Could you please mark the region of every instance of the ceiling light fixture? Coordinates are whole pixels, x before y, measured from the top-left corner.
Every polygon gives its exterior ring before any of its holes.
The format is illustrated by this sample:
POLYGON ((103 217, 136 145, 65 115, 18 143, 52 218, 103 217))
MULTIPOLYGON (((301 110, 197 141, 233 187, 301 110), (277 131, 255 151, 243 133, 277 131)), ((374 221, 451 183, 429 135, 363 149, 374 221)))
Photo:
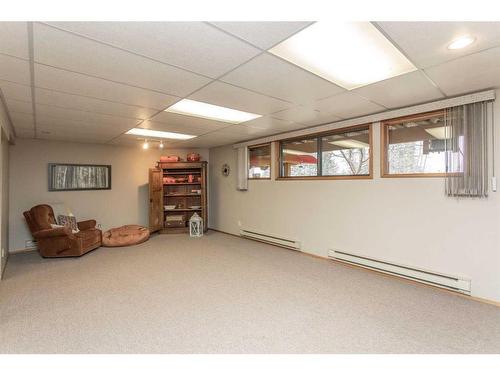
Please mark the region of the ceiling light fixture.
POLYGON ((145 150, 149 148, 149 144, 146 138, 142 146, 143 150, 144 148, 145 150))
POLYGON ((137 128, 133 128, 125 133, 131 135, 146 136, 152 138, 157 138, 176 139, 185 140, 197 137, 197 136, 178 133, 169 132, 153 130, 149 129, 137 128))
POLYGON ((418 69, 370 22, 323 22, 319 21, 306 28, 269 50, 269 52, 305 69, 338 85, 349 90, 416 70, 418 69))
POLYGON ((201 102, 188 99, 183 99, 165 110, 167 112, 198 117, 236 124, 262 117, 262 115, 246 112, 201 102))
POLYGON ((160 149, 163 149, 164 147, 163 141, 160 141, 159 146, 160 149))
POLYGON ((351 148, 357 149, 358 148, 368 148, 370 144, 364 143, 364 142, 352 139, 346 139, 342 140, 328 142, 331 144, 348 149, 351 148))
POLYGON ((473 43, 475 40, 475 38, 470 36, 463 36, 461 37, 456 39, 448 45, 448 49, 451 50, 461 49, 466 47, 473 43))

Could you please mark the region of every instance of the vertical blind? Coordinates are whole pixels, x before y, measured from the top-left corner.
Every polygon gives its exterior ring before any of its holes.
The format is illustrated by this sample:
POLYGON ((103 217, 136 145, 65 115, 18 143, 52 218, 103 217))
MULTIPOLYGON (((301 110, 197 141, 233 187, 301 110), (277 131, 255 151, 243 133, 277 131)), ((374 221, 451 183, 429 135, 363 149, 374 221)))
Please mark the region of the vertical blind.
POLYGON ((493 127, 492 117, 489 113, 491 102, 478 102, 445 109, 445 148, 447 177, 446 178, 445 189, 447 196, 458 197, 488 197, 488 155, 489 135, 488 126, 491 121, 493 127))
POLYGON ((237 149, 237 190, 244 191, 248 190, 248 147, 242 146, 237 149))

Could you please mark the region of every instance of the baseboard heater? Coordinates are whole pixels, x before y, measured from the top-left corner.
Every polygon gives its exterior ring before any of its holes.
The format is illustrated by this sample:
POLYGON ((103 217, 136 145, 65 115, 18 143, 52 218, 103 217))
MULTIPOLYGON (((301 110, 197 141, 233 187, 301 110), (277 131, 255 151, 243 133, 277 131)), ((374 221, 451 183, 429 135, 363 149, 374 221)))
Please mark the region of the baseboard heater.
POLYGON ((260 232, 242 229, 240 231, 240 236, 246 238, 263 242, 283 247, 294 250, 300 250, 300 242, 296 240, 284 238, 279 236, 274 235, 266 234, 260 232))
POLYGON ((358 255, 337 250, 329 250, 328 254, 330 258, 346 263, 355 265, 404 278, 465 294, 471 295, 471 280, 461 277, 448 275, 416 268, 404 265, 401 265, 365 256, 358 255))

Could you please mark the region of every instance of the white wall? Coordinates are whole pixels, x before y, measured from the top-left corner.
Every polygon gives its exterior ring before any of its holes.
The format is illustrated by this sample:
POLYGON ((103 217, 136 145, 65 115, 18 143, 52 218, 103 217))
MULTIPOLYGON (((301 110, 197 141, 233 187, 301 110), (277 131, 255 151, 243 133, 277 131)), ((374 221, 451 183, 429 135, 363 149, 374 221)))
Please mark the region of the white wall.
MULTIPOLYGON (((210 210, 210 227, 234 234, 239 234, 239 223, 246 228, 297 239, 301 241, 303 251, 327 257, 328 248, 338 249, 450 274, 472 278, 472 295, 500 302, 500 193, 491 193, 488 199, 455 199, 444 196, 444 180, 440 178, 380 178, 380 150, 379 143, 380 127, 377 122, 374 126, 374 180, 336 180, 300 181, 250 180, 248 192, 236 191, 236 152, 230 145, 210 150, 211 171, 210 210), (220 169, 223 163, 229 163, 232 173, 228 178, 221 176, 220 169)), ((500 126, 496 128, 496 174, 500 177, 500 126)), ((500 120, 500 104, 497 100, 495 104, 495 118, 500 120)))
POLYGON ((5 109, 1 91, 0 92, 0 136, 1 140, 0 145, 0 210, 0 239, 1 243, 0 252, 0 278, 3 273, 4 268, 6 264, 9 238, 8 235, 8 214, 9 210, 8 199, 8 182, 9 174, 8 170, 9 144, 12 138, 12 128, 8 119, 6 109, 5 109))
POLYGON ((126 224, 148 225, 148 169, 153 168, 160 155, 178 155, 184 158, 188 152, 193 151, 200 153, 203 160, 208 160, 208 149, 186 150, 178 150, 166 149, 161 152, 157 149, 144 150, 139 147, 129 147, 20 139, 11 147, 10 162, 10 251, 25 249, 25 241, 31 237, 22 213, 38 204, 63 202, 70 208, 78 220, 95 219, 106 229, 126 224), (112 164, 112 189, 98 191, 48 192, 48 164, 53 162, 70 163, 112 164))
POLYGON ((9 182, 9 141, 4 131, 0 130, 1 134, 0 157, 0 180, 1 184, 0 189, 0 209, 1 213, 0 224, 1 224, 0 231, 0 275, 2 274, 7 260, 7 254, 9 247, 9 238, 8 234, 9 222, 8 218, 9 212, 9 191, 8 186, 9 182))

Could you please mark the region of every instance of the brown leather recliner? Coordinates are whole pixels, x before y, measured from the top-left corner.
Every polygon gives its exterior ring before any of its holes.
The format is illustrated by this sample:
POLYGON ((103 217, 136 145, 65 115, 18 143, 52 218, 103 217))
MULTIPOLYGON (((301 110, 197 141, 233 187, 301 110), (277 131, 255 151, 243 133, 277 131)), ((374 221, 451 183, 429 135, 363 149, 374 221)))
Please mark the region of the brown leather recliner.
POLYGON ((69 257, 80 256, 101 246, 102 240, 102 234, 100 230, 96 228, 96 221, 92 220, 82 221, 77 223, 79 232, 74 234, 69 227, 57 228, 52 228, 50 224, 56 224, 53 210, 51 206, 43 204, 38 205, 23 213, 25 217, 30 230, 34 238, 37 242, 38 250, 43 257, 69 257))

